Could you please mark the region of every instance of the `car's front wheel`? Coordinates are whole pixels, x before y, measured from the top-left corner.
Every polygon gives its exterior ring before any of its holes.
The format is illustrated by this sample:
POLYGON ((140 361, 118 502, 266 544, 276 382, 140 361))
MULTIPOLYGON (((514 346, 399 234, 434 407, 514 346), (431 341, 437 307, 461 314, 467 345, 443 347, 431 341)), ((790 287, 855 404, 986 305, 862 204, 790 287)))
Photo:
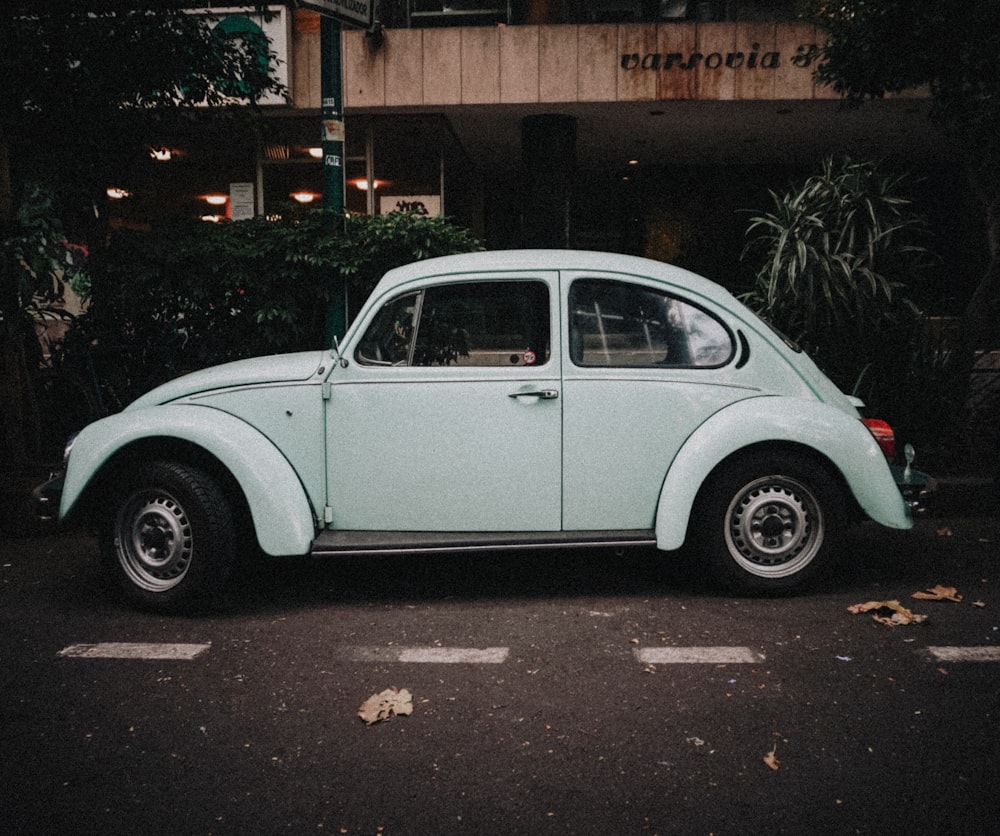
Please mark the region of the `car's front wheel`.
POLYGON ((702 554, 716 578, 729 588, 748 593, 784 592, 803 585, 827 563, 844 518, 842 493, 836 480, 823 464, 797 454, 781 451, 772 453, 760 452, 725 464, 712 474, 701 492, 692 521, 694 536, 702 554))
POLYGON ((220 589, 230 575, 235 557, 232 513, 225 494, 215 479, 200 469, 175 462, 153 462, 139 467, 116 489, 101 532, 101 554, 106 568, 133 603, 163 611, 176 611, 201 601, 220 589))

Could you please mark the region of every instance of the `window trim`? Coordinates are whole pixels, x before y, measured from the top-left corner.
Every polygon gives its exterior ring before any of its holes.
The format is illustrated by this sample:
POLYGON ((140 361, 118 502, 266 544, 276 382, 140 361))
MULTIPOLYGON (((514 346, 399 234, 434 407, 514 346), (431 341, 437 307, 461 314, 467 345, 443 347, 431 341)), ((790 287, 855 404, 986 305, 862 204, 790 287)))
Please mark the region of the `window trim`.
POLYGON ((559 348, 556 337, 560 330, 558 310, 559 286, 558 271, 544 270, 532 270, 517 274, 501 273, 495 275, 487 273, 428 277, 415 286, 398 286, 384 296, 359 328, 352 353, 357 364, 367 369, 390 368, 399 369, 474 370, 483 371, 491 369, 549 370, 557 359, 559 348), (460 364, 433 366, 414 364, 420 332, 423 325, 423 314, 427 292, 440 288, 478 285, 535 285, 543 288, 546 299, 545 321, 547 330, 546 348, 547 356, 544 362, 509 364, 464 365, 460 364), (361 352, 370 330, 383 310, 407 296, 414 296, 413 327, 405 363, 394 363, 372 359, 361 352))
POLYGON ((682 371, 698 371, 718 369, 731 365, 738 354, 736 337, 732 329, 724 319, 705 305, 692 301, 688 296, 679 294, 674 286, 667 286, 658 282, 645 282, 641 276, 617 276, 613 277, 581 272, 573 275, 570 279, 566 294, 567 317, 565 327, 565 338, 569 362, 576 368, 583 369, 645 370, 682 371), (730 352, 724 361, 717 363, 700 365, 691 363, 687 364, 677 364, 655 363, 636 365, 589 363, 578 361, 573 357, 572 340, 574 327, 574 313, 573 298, 575 286, 580 282, 590 281, 641 289, 654 292, 700 311, 723 329, 729 340, 730 352))

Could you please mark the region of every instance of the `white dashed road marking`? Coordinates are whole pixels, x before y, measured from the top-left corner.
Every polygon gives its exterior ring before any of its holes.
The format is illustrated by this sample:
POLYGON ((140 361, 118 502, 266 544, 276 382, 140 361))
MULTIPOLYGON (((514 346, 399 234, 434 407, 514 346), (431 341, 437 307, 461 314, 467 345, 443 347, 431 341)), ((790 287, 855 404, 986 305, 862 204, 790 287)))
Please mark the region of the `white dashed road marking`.
POLYGON ((936 660, 947 662, 1000 662, 1000 646, 970 646, 964 647, 932 646, 927 649, 936 660))
POLYGON ((119 643, 98 643, 96 644, 74 644, 63 649, 57 655, 64 657, 87 658, 164 660, 192 660, 210 648, 211 644, 119 643))
POLYGON ((506 661, 510 648, 504 647, 470 648, 426 646, 415 647, 360 647, 346 648, 339 656, 349 661, 373 661, 411 663, 452 664, 500 664, 506 661))
MULTIPOLYGON (((509 647, 467 648, 463 647, 415 646, 396 647, 362 646, 334 649, 334 655, 343 661, 427 664, 503 664, 509 657, 509 647)), ((99 659, 193 660, 210 649, 212 644, 148 643, 109 642, 71 645, 58 652, 59 657, 99 659)), ((765 653, 738 646, 693 646, 689 647, 658 647, 633 649, 633 655, 640 664, 754 664, 765 662, 765 653)), ((925 649, 936 661, 956 663, 969 662, 1000 663, 1000 646, 930 646, 925 649)))
POLYGON ((664 647, 635 649, 634 653, 639 662, 646 664, 748 664, 764 662, 765 655, 746 647, 730 646, 705 646, 703 647, 664 647))

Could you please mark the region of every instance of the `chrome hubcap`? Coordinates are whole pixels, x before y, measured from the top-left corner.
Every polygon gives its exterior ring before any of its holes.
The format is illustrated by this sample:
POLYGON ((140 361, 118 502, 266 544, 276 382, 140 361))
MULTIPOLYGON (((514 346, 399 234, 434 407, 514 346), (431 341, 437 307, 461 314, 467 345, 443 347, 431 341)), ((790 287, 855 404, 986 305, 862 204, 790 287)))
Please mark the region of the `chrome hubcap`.
POLYGON ((727 512, 725 539, 730 554, 743 569, 755 575, 766 577, 783 577, 800 571, 814 558, 823 542, 824 530, 822 514, 815 498, 805 486, 790 477, 768 476, 750 483, 735 497, 727 512))
POLYGON ((192 535, 190 523, 184 510, 171 496, 161 491, 142 491, 132 496, 123 506, 118 516, 116 528, 116 548, 120 564, 132 582, 147 591, 162 592, 176 586, 185 576, 190 566, 192 554, 192 535))

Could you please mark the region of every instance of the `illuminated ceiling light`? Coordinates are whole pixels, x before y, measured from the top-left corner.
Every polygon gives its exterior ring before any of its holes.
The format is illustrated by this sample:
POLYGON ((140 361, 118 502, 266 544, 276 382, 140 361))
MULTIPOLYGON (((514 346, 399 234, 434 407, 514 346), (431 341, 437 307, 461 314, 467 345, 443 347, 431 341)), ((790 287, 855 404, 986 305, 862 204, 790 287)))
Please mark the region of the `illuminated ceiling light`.
POLYGON ((323 155, 323 151, 322 147, 309 147, 308 152, 309 156, 315 159, 322 159, 323 155))
POLYGON ((161 162, 167 162, 171 160, 173 156, 173 152, 170 148, 164 147, 151 147, 149 151, 150 157, 156 161, 161 162))
POLYGON ((228 200, 228 196, 223 194, 206 194, 202 199, 212 206, 220 206, 225 205, 228 200))
POLYGON ((634 166, 638 165, 639 161, 638 159, 632 159, 628 160, 628 166, 634 166))
MULTIPOLYGON (((367 191, 369 188, 368 180, 364 178, 358 178, 349 182, 361 191, 367 191)), ((372 188, 377 190, 379 188, 387 184, 387 181, 372 180, 372 188)))
POLYGON ((307 191, 298 191, 290 193, 290 197, 302 204, 307 204, 313 202, 319 195, 313 192, 307 191))
POLYGON ((121 187, 108 187, 106 190, 106 194, 109 199, 116 200, 120 200, 131 196, 131 192, 121 187))

